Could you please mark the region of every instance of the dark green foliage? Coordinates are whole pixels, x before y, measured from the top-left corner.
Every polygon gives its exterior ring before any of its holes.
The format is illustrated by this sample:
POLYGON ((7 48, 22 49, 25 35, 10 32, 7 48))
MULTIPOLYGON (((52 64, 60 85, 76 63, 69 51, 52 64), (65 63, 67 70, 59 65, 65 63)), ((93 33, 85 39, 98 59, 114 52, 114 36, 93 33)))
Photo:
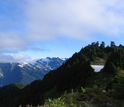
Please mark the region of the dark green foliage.
POLYGON ((111 46, 113 48, 116 46, 114 41, 111 41, 110 47, 111 46))
POLYGON ((105 42, 102 41, 101 45, 100 43, 100 48, 102 51, 105 47, 105 42))
POLYGON ((119 98, 120 99, 124 99, 124 77, 119 77, 121 76, 117 77, 116 77, 112 86, 112 87, 115 92, 113 96, 119 98))
POLYGON ((90 76, 93 74, 93 70, 90 66, 90 63, 88 59, 82 54, 78 55, 80 54, 74 54, 70 60, 69 60, 65 63, 66 64, 62 66, 57 70, 60 71, 56 73, 58 73, 56 79, 57 77, 57 81, 55 82, 57 82, 56 86, 59 91, 62 91, 70 89, 75 88, 79 85, 85 85, 89 83, 85 80, 91 77, 90 76))
POLYGON ((0 106, 3 107, 7 107, 8 104, 8 106, 11 105, 13 107, 17 106, 18 105, 17 102, 19 101, 14 100, 15 97, 19 95, 19 91, 24 87, 21 85, 15 84, 12 84, 8 85, 4 87, 0 88, 0 106))
POLYGON ((106 59, 107 59, 108 56, 111 51, 112 50, 108 50, 108 52, 106 52, 106 49, 105 44, 103 41, 99 47, 99 43, 97 42, 93 42, 92 44, 87 46, 81 49, 83 50, 79 51, 84 54, 88 59, 89 57, 89 59, 92 63, 97 64, 99 63, 104 64, 106 59), (101 60, 102 58, 102 62, 101 60))
POLYGON ((113 73, 117 73, 118 70, 123 69, 124 69, 124 50, 122 48, 118 47, 117 47, 115 48, 114 48, 111 54, 108 58, 106 62, 105 66, 104 70, 105 68, 105 71, 113 73))

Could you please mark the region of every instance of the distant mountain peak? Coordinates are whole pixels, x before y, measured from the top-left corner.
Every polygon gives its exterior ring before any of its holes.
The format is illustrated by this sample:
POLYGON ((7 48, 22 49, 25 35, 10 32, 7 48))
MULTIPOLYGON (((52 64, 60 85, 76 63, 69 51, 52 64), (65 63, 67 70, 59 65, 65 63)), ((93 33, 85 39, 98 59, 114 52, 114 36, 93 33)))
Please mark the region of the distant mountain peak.
POLYGON ((57 68, 62 65, 62 64, 65 60, 62 59, 58 57, 45 57, 47 58, 43 58, 36 60, 28 61, 17 63, 0 63, 0 86, 8 85, 9 84, 13 83, 28 84, 37 79, 42 79, 47 72, 48 74, 48 72, 57 68), (4 77, 6 78, 3 78, 4 77))
POLYGON ((23 66, 28 64, 28 62, 22 62, 17 66, 21 67, 25 67, 23 66))

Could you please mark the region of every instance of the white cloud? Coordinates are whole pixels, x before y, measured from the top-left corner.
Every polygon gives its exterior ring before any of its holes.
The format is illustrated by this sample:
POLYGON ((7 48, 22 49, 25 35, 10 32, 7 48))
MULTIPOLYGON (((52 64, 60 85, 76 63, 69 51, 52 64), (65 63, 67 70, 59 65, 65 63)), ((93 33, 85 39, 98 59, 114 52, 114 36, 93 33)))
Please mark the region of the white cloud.
POLYGON ((10 62, 14 60, 12 56, 8 55, 1 55, 0 53, 0 62, 4 62, 2 63, 6 62, 10 62))
POLYGON ((25 41, 26 40, 22 40, 24 39, 17 34, 10 32, 3 32, 5 33, 0 33, 0 52, 17 52, 19 50, 24 49, 26 44, 25 41))
POLYGON ((116 36, 124 32, 122 29, 124 28, 124 11, 123 13, 124 5, 124 1, 120 0, 71 0, 44 0, 46 1, 40 0, 29 0, 27 6, 26 4, 27 23, 27 28, 29 31, 30 37, 37 40, 48 40, 46 39, 56 38, 60 36, 67 36, 73 38, 83 39, 87 39, 95 33, 103 33, 108 35, 112 35, 116 36))
POLYGON ((27 61, 31 60, 31 57, 27 55, 21 54, 14 54, 10 56, 14 57, 12 58, 14 59, 13 62, 20 62, 27 61))
MULTIPOLYGON (((102 34, 102 36, 108 35, 113 36, 119 37, 119 36, 124 34, 124 1, 122 0, 24 0, 20 1, 14 0, 10 0, 12 1, 0 1, 1 6, 0 6, 3 10, 0 14, 0 60, 6 60, 8 57, 8 60, 19 60, 23 59, 23 57, 18 57, 21 59, 13 59, 13 55, 3 56, 3 54, 8 53, 13 53, 14 55, 19 52, 23 52, 27 50, 30 51, 49 51, 49 49, 46 49, 47 45, 42 45, 45 43, 44 40, 48 40, 55 39, 55 40, 66 37, 67 38, 77 39, 82 40, 88 40, 92 39, 95 34, 102 34), (42 43, 42 44, 40 48, 36 46, 42 43), (1 3, 4 2, 3 4, 1 3)), ((101 35, 96 35, 95 38, 96 38, 101 35)))
POLYGON ((19 62, 28 61, 32 59, 28 56, 20 54, 16 54, 10 55, 0 54, 0 64, 1 62, 4 63, 10 63, 19 62))

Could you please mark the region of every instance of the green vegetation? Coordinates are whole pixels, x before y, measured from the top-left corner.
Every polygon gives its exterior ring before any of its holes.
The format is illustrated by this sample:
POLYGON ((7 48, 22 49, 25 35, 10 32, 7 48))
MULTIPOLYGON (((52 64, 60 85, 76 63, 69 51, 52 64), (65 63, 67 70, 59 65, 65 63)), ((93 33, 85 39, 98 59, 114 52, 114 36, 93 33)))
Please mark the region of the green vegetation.
POLYGON ((0 106, 3 107, 7 107, 6 103, 7 104, 8 104, 12 107, 16 107, 20 105, 20 107, 25 107, 27 104, 27 107, 41 107, 37 105, 42 105, 42 107, 123 107, 124 103, 124 50, 124 46, 122 45, 116 46, 114 42, 112 41, 109 46, 106 47, 104 42, 102 42, 99 46, 99 42, 94 42, 86 47, 82 48, 80 52, 76 53, 70 58, 60 67, 56 70, 54 70, 45 75, 43 79, 41 80, 37 80, 33 82, 29 85, 21 89, 19 88, 12 87, 12 90, 10 87, 12 86, 7 86, 7 91, 5 87, 0 88, 0 106), (104 64, 105 66, 101 71, 101 72, 96 73, 91 66, 91 64, 104 64), (4 92, 4 94, 1 93, 4 92))
POLYGON ((115 47, 112 52, 110 56, 108 58, 106 62, 105 68, 105 72, 106 70, 108 72, 109 70, 109 72, 118 73, 119 70, 123 70, 124 68, 124 49, 123 48, 115 47))

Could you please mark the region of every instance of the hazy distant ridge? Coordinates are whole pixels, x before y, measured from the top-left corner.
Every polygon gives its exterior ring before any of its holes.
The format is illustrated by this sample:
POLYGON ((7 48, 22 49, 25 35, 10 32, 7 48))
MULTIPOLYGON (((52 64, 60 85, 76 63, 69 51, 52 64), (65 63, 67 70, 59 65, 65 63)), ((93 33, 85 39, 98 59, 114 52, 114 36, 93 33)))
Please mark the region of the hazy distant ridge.
POLYGON ((28 62, 14 63, 0 63, 0 86, 9 85, 7 84, 15 83, 24 84, 28 84, 37 79, 42 79, 45 74, 49 72, 49 71, 57 68, 62 65, 62 63, 66 60, 64 59, 53 57, 54 58, 47 57, 48 58, 43 58, 32 62, 28 62))

